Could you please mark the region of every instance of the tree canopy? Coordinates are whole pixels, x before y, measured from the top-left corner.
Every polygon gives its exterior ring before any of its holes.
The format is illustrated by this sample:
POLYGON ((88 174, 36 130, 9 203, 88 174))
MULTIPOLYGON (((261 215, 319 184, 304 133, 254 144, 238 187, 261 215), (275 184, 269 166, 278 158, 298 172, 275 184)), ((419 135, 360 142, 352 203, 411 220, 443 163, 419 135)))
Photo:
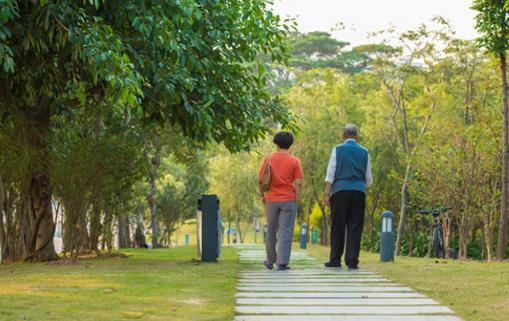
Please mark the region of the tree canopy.
MULTIPOLYGON (((14 153, 2 153, 0 176, 8 192, 3 198, 9 201, 20 195, 21 204, 4 213, 7 226, 2 231, 2 259, 52 260, 56 258, 52 238, 55 228, 53 212, 53 196, 58 196, 66 206, 64 220, 69 224, 66 228, 69 233, 80 233, 87 240, 88 224, 92 224, 93 246, 97 246, 98 229, 113 230, 113 217, 119 217, 119 231, 124 231, 128 223, 120 212, 125 210, 139 173, 147 169, 138 160, 152 161, 151 176, 155 182, 159 162, 152 155, 154 146, 153 142, 164 130, 196 144, 222 143, 232 151, 246 150, 268 131, 268 124, 288 125, 291 119, 279 96, 271 94, 267 87, 268 71, 263 63, 256 59, 259 54, 269 55, 273 61, 285 64, 289 51, 285 40, 289 31, 287 24, 269 10, 268 2, 263 0, 222 2, 210 0, 158 1, 110 1, 94 0, 72 1, 2 1, 0 21, 0 83, 1 147, 14 153), (74 183, 72 190, 65 187, 74 183), (78 174, 69 172, 79 169, 78 174)), ((90 245, 70 245, 75 252, 90 245)), ((126 239, 121 232, 120 244, 126 239)))

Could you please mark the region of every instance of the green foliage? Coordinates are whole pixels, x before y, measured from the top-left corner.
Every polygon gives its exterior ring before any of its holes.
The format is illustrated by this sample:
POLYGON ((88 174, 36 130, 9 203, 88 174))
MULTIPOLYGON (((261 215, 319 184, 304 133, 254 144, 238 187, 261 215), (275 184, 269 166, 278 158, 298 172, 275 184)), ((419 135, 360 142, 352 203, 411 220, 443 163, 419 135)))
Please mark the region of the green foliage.
MULTIPOLYGON (((83 88, 85 97, 100 88, 121 104, 133 107, 142 104, 144 117, 180 126, 184 134, 198 140, 224 142, 231 150, 245 149, 266 131, 265 119, 287 125, 289 120, 279 99, 268 94, 265 89, 268 74, 255 58, 258 53, 269 54, 275 62, 285 62, 288 51, 284 41, 288 28, 278 17, 270 12, 265 1, 234 1, 223 3, 204 1, 200 4, 193 1, 164 1, 157 4, 141 3, 134 1, 94 1, 79 3, 69 1, 55 5, 52 0, 38 3, 22 3, 18 11, 23 13, 11 21, 16 11, 3 9, 3 20, 9 23, 2 26, 2 53, 4 69, 9 70, 16 68, 17 72, 11 76, 2 75, 2 80, 13 96, 25 98, 25 104, 32 104, 42 92, 49 97, 66 97, 70 99, 79 94, 62 95, 69 89, 83 88), (8 37, 12 28, 18 28, 17 38, 8 37), (14 66, 10 60, 9 51, 15 53, 14 66), (39 64, 39 73, 33 73, 34 63, 39 64), (52 58, 59 62, 58 68, 50 64, 52 58), (33 21, 35 25, 29 28, 24 26, 33 21), (30 58, 22 60, 29 52, 30 58)), ((13 7, 17 3, 7 2, 13 7)))
POLYGON ((258 171, 262 163, 263 158, 253 153, 241 153, 232 155, 221 149, 211 160, 210 167, 210 191, 220 197, 221 205, 221 212, 224 221, 230 221, 234 219, 246 221, 250 223, 262 213, 262 204, 259 197, 257 178, 258 171))
POLYGON ((505 0, 474 0, 473 2, 472 9, 477 11, 476 20, 476 28, 482 36, 477 40, 481 46, 496 54, 505 54, 505 52, 509 47, 509 11, 505 0))
POLYGON ((290 60, 290 65, 301 69, 326 68, 335 68, 347 73, 357 73, 364 70, 369 62, 369 57, 355 48, 351 50, 345 50, 349 43, 336 40, 329 33, 323 32, 311 32, 306 34, 294 33, 291 38, 292 48, 292 57, 290 60))
MULTIPOLYGON (((55 199, 65 200, 66 224, 74 219, 72 207, 80 207, 80 233, 85 236, 89 229, 97 241, 97 228, 107 232, 103 239, 111 239, 115 218, 120 216, 119 231, 128 230, 125 218, 131 210, 139 215, 144 211, 140 201, 140 182, 147 173, 151 136, 154 132, 172 137, 164 140, 173 147, 164 150, 164 157, 175 157, 174 166, 166 167, 164 171, 172 171, 177 185, 166 182, 161 186, 159 208, 167 220, 163 223, 171 230, 177 222, 191 215, 196 197, 207 188, 206 178, 201 177, 207 162, 192 149, 195 143, 222 143, 231 151, 247 150, 267 132, 270 124, 289 125, 291 120, 284 103, 267 89, 269 72, 264 63, 256 59, 259 54, 268 55, 275 63, 285 64, 290 53, 286 40, 290 27, 270 10, 270 2, 265 0, 220 2, 211 0, 159 1, 90 0, 76 1, 19 1, 1 0, 0 5, 0 115, 0 145, 14 153, 0 156, 0 173, 17 194, 37 186, 32 194, 51 202, 51 188, 55 193, 55 199), (44 191, 41 182, 52 187, 44 191)), ((52 213, 47 205, 34 215, 47 218, 47 234, 52 232, 52 213)), ((12 222, 23 214, 17 210, 12 222)), ((29 231, 34 235, 40 235, 39 231, 29 231)))
POLYGON ((163 227, 163 241, 169 241, 172 234, 181 223, 188 219, 195 218, 197 201, 201 195, 205 193, 208 187, 207 172, 207 160, 203 152, 195 152, 195 154, 188 158, 185 163, 178 162, 172 159, 164 159, 159 170, 164 173, 158 180, 157 184, 158 188, 156 197, 158 212, 158 216, 163 227))

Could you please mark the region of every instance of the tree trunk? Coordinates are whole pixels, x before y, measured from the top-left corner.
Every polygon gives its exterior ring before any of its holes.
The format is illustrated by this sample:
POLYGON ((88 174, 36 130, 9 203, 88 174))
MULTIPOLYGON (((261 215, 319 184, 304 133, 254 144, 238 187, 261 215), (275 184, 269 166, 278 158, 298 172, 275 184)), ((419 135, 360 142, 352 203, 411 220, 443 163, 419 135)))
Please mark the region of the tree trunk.
POLYGON ((319 199, 318 194, 315 190, 314 193, 314 197, 315 201, 318 205, 322 214, 322 223, 321 236, 321 240, 320 244, 323 245, 329 245, 329 222, 327 213, 325 208, 319 199))
POLYGON ((112 249, 113 239, 113 213, 111 208, 107 206, 105 207, 104 208, 104 214, 105 214, 104 218, 102 234, 103 235, 102 240, 101 250, 106 250, 107 248, 110 253, 112 249))
POLYGON ((459 230, 459 239, 460 243, 459 258, 462 259, 466 259, 467 257, 468 243, 468 237, 469 227, 468 220, 465 213, 463 211, 461 218, 461 220, 459 230))
POLYGON ((88 231, 87 212, 87 207, 84 203, 83 205, 80 209, 78 220, 79 239, 78 240, 78 249, 79 253, 88 254, 90 251, 91 246, 90 245, 90 236, 88 231))
POLYGON ((492 261, 493 259, 493 232, 491 214, 488 210, 483 216, 484 237, 486 250, 486 257, 487 261, 492 261))
POLYGON ((373 248, 375 244, 375 235, 377 228, 375 221, 375 215, 378 204, 379 196, 381 192, 380 188, 374 195, 371 199, 371 205, 369 217, 370 219, 370 223, 371 227, 370 228, 370 247, 373 248))
POLYGON ((484 260, 486 257, 486 244, 484 240, 486 239, 485 236, 485 230, 484 223, 482 222, 480 223, 481 241, 481 260, 484 260))
POLYGON ((427 255, 426 255, 428 258, 431 257, 432 247, 433 232, 433 228, 431 225, 428 232, 430 236, 429 240, 428 245, 427 255))
POLYGON ((34 172, 31 177, 29 190, 30 196, 30 203, 35 220, 33 226, 31 240, 29 246, 29 253, 26 259, 40 262, 57 260, 58 256, 55 251, 53 240, 55 229, 55 224, 53 221, 53 217, 51 199, 51 190, 49 173, 47 169, 34 172))
POLYGON ((0 262, 1 264, 3 255, 6 245, 6 234, 4 223, 4 211, 5 205, 4 207, 5 199, 5 194, 3 181, 1 175, 0 178, 0 262))
POLYGON ((91 215, 90 224, 90 250, 98 252, 99 250, 99 240, 101 229, 101 209, 98 202, 97 198, 94 202, 91 215))
POLYGON ((128 232, 127 219, 125 216, 120 216, 118 219, 118 247, 121 248, 127 248, 129 247, 128 236, 129 230, 128 232))
POLYGON ((228 212, 228 225, 227 240, 229 245, 231 242, 230 238, 231 224, 231 214, 232 213, 228 212))
POLYGON ((52 196, 51 183, 49 170, 51 150, 50 145, 50 140, 51 136, 50 129, 50 108, 42 104, 34 106, 25 106, 23 109, 24 123, 27 125, 23 129, 26 135, 27 141, 32 153, 30 168, 30 172, 27 178, 28 205, 30 210, 30 221, 31 223, 27 254, 24 259, 32 261, 48 261, 57 260, 58 256, 55 251, 53 240, 55 225, 53 221, 52 206, 51 202, 52 196))
POLYGON ((499 229, 499 235, 497 249, 497 260, 504 260, 507 241, 507 213, 508 191, 508 176, 509 154, 509 125, 508 102, 508 88, 506 70, 507 64, 505 51, 499 55, 502 81, 503 114, 504 115, 503 134, 503 149, 502 172, 502 186, 501 203, 499 229))
POLYGON ((401 250, 404 233, 406 219, 408 207, 408 183, 411 172, 411 168, 410 165, 407 165, 406 168, 404 180, 402 185, 401 194, 401 202, 400 217, 397 236, 395 253, 398 257, 401 253, 401 250))
POLYGON ((452 219, 449 217, 448 213, 445 213, 443 220, 444 243, 445 253, 445 257, 450 259, 451 255, 450 250, 451 230, 451 223, 452 219))
POLYGON ((5 201, 0 206, 2 206, 3 217, 5 221, 1 223, 4 224, 5 239, 3 244, 0 248, 1 251, 0 256, 0 264, 6 261, 10 258, 12 258, 14 240, 14 236, 15 229, 13 226, 12 210, 13 208, 13 192, 7 192, 5 184, 3 185, 4 191, 3 197, 5 201))
POLYGON ((409 222, 408 223, 408 242, 407 251, 408 249, 407 255, 411 257, 413 256, 414 244, 415 239, 414 230, 414 226, 412 221, 411 221, 409 222))
POLYGON ((308 229, 308 237, 307 241, 310 242, 312 241, 312 228, 310 222, 311 212, 312 214, 313 202, 311 201, 310 200, 308 208, 307 213, 306 221, 308 229))
POLYGON ((330 230, 327 213, 322 205, 319 205, 319 207, 322 213, 322 222, 321 241, 321 245, 329 245, 329 230, 330 230))
POLYGON ((76 224, 72 220, 73 216, 70 212, 73 210, 69 202, 65 200, 63 202, 63 213, 64 211, 63 220, 63 233, 62 237, 63 245, 63 249, 64 257, 67 253, 71 253, 73 248, 72 241, 74 237, 73 234, 73 227, 76 224))
POLYGON ((151 161, 151 168, 149 177, 150 191, 147 199, 151 214, 152 243, 152 248, 157 248, 159 235, 157 215, 156 189, 157 170, 160 164, 160 159, 161 145, 160 138, 159 134, 155 134, 154 139, 154 143, 155 151, 151 161))
POLYGON ((244 238, 242 233, 240 221, 240 215, 239 211, 236 211, 236 234, 238 233, 240 239, 240 243, 242 243, 244 242, 244 238))

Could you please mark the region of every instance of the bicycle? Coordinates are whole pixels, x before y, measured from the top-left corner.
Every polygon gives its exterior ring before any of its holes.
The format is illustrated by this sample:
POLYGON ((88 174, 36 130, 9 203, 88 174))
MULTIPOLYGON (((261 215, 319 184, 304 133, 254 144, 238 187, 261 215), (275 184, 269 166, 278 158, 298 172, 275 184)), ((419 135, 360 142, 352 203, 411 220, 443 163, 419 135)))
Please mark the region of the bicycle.
POLYGON ((441 207, 434 210, 422 210, 417 213, 421 214, 432 215, 433 217, 433 236, 432 245, 434 249, 436 258, 441 258, 441 259, 445 258, 445 250, 443 236, 443 232, 442 225, 440 219, 440 215, 452 209, 451 207, 441 207))

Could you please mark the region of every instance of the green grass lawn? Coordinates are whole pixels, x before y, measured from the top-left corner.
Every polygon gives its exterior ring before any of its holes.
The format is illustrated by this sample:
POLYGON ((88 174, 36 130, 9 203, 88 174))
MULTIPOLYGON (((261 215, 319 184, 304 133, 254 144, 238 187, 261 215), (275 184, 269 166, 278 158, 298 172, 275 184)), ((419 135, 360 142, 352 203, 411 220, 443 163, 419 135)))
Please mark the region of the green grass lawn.
POLYGON ((224 247, 222 257, 219 263, 202 263, 191 260, 197 255, 195 247, 153 250, 124 250, 129 258, 116 258, 83 260, 78 264, 73 265, 51 264, 17 264, 0 266, 0 321, 37 320, 88 320, 92 321, 137 319, 142 320, 187 321, 220 321, 231 320, 234 314, 234 296, 238 273, 240 268, 235 249, 224 247))
MULTIPOLYGON (((395 263, 381 263, 379 254, 363 252, 360 259, 360 267, 369 269, 382 275, 397 283, 408 285, 414 289, 433 298, 450 307, 465 321, 509 321, 509 262, 500 263, 496 262, 492 263, 472 261, 437 260, 432 259, 405 257, 397 257, 395 263)), ((310 246, 308 252, 326 261, 329 256, 329 249, 321 246, 310 246)))

